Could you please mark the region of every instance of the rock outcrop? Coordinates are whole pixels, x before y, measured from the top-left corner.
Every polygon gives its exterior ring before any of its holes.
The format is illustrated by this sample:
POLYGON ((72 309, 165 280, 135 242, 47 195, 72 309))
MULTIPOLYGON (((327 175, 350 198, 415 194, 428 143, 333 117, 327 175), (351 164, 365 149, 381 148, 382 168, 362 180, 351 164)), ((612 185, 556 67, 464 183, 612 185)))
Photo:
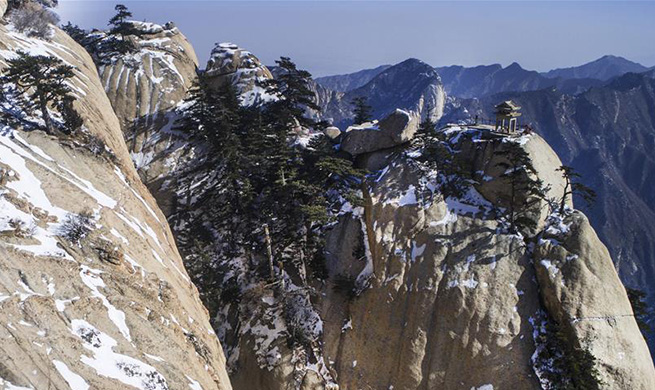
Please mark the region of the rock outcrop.
POLYGON ((111 106, 92 60, 86 51, 60 30, 55 29, 51 42, 29 38, 0 24, 0 68, 18 49, 31 53, 55 56, 75 67, 75 76, 69 83, 76 97, 75 108, 83 117, 86 130, 107 148, 88 147, 74 138, 49 136, 38 130, 25 131, 0 122, 0 304, 0 387, 39 389, 131 389, 135 388, 164 389, 200 388, 209 389, 230 389, 222 350, 209 324, 207 313, 186 273, 165 219, 133 168, 118 120, 111 106), (67 233, 75 226, 87 233, 74 237, 67 233))
MULTIPOLYGON (((591 89, 574 97, 551 90, 502 94, 480 99, 458 101, 460 106, 453 115, 447 114, 444 120, 455 121, 470 119, 476 116, 490 118, 495 102, 511 99, 522 107, 523 123, 532 123, 533 128, 550 144, 565 164, 573 167, 582 177, 584 182, 597 192, 596 204, 584 210, 601 240, 608 248, 623 282, 628 286, 646 291, 649 305, 655 304, 655 296, 652 281, 655 275, 655 163, 651 151, 655 145, 655 119, 648 113, 655 112, 655 81, 646 74, 627 74, 616 79, 605 86, 591 89)), ((650 340, 651 349, 655 348, 655 340, 650 340)))
MULTIPOLYGON (((98 72, 107 94, 120 121, 128 127, 134 124, 144 127, 150 122, 157 121, 157 117, 166 113, 185 97, 187 89, 191 86, 196 77, 198 62, 194 49, 183 34, 173 24, 160 25, 144 22, 128 21, 130 34, 124 38, 136 47, 134 52, 105 59, 98 66, 98 72)), ((107 39, 107 33, 95 32, 90 35, 95 40, 107 39)))
POLYGON ((398 109, 382 120, 349 127, 346 131, 341 145, 341 149, 354 156, 390 148, 400 145, 409 141, 414 135, 418 128, 418 118, 414 118, 411 114, 405 111, 398 109))
POLYGON ((209 78, 211 84, 217 88, 227 83, 232 84, 237 90, 241 100, 241 104, 245 106, 250 106, 266 102, 273 98, 267 94, 261 83, 273 77, 271 73, 251 52, 247 51, 232 43, 218 43, 213 50, 205 70, 206 74, 209 78))
POLYGON ((653 366, 648 349, 634 319, 629 300, 614 268, 608 251, 599 239, 585 216, 577 211, 563 218, 552 217, 535 250, 534 260, 537 272, 537 277, 545 306, 554 319, 564 326, 564 330, 578 344, 587 345, 591 353, 600 360, 598 366, 605 389, 646 389, 655 387, 655 379, 652 374, 653 366))
MULTIPOLYGON (((196 79, 196 71, 198 62, 194 49, 183 34, 171 22, 164 25, 134 21, 128 22, 130 34, 124 38, 136 48, 134 52, 106 57, 100 53, 95 55, 99 73, 106 92, 122 126, 125 139, 132 158, 144 183, 152 188, 160 185, 163 176, 180 157, 178 153, 170 152, 180 148, 184 143, 184 136, 172 129, 175 118, 174 109, 186 96, 188 90, 196 79)), ((94 42, 110 39, 107 33, 96 31, 90 35, 89 39, 94 42)))
MULTIPOLYGON (((537 231, 525 230, 526 235, 509 233, 503 215, 510 189, 499 168, 503 149, 521 148, 527 152, 539 176, 551 187, 547 197, 559 197, 565 183, 555 170, 561 163, 550 147, 536 134, 514 137, 498 136, 481 129, 451 128, 444 133, 448 147, 466 163, 474 181, 458 196, 439 183, 442 171, 426 168, 421 162, 421 147, 392 152, 390 162, 366 183, 363 208, 344 213, 327 238, 328 282, 317 295, 316 302, 322 321, 322 355, 333 382, 307 368, 300 389, 346 388, 403 389, 502 389, 507 388, 540 389, 554 380, 543 372, 549 361, 542 361, 540 332, 546 322, 566 333, 566 342, 594 356, 604 389, 651 389, 655 383, 655 372, 644 340, 638 329, 624 289, 606 251, 580 212, 566 211, 575 222, 569 223, 565 237, 554 236, 553 215, 539 211, 547 206, 542 202, 532 206, 537 231), (358 288, 356 296, 340 287, 345 279, 358 288)), ((294 354, 279 337, 241 346, 232 376, 235 388, 285 389, 294 376, 294 354), (258 369, 255 363, 265 347, 274 352, 271 358, 274 364, 258 369), (255 355, 252 344, 260 348, 255 355)), ((560 384, 569 379, 565 371, 556 371, 560 384)), ((281 325, 273 319, 269 326, 275 335, 281 325)), ((551 365, 566 364, 566 357, 559 356, 551 365)))

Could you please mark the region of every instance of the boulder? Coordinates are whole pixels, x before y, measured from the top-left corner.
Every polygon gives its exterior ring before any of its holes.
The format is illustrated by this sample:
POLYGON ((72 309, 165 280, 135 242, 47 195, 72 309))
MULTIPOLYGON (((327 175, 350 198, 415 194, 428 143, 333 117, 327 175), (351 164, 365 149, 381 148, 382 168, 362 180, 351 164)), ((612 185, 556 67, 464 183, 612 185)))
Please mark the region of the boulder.
POLYGON ((6 11, 8 3, 7 4, 7 0, 0 0, 0 17, 2 17, 6 11))
POLYGON ((418 128, 419 120, 406 111, 398 109, 384 119, 378 122, 367 123, 357 126, 352 126, 347 129, 344 139, 341 145, 341 149, 354 156, 389 148, 405 143, 412 139, 418 128))
POLYGON ((341 133, 340 129, 334 126, 329 126, 331 127, 326 128, 324 132, 326 136, 327 136, 331 139, 335 139, 339 137, 341 134, 341 133))

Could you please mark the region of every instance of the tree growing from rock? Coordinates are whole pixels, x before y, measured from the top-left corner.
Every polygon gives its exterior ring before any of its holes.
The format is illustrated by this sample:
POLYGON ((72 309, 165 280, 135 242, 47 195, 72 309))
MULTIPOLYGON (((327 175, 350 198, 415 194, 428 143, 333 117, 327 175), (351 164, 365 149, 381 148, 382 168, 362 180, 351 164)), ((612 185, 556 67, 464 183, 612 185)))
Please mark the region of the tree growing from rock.
POLYGON ((355 124, 361 124, 372 120, 372 108, 367 102, 367 98, 363 96, 355 97, 351 102, 354 107, 353 111, 354 117, 353 119, 355 124))
POLYGON ((436 123, 432 119, 430 113, 432 109, 429 103, 426 108, 426 116, 421 122, 417 130, 416 137, 422 137, 434 134, 436 126, 436 123))
MULTIPOLYGON (((40 112, 46 128, 46 132, 50 134, 54 133, 55 128, 48 110, 49 106, 62 106, 72 109, 72 102, 74 98, 71 94, 71 90, 66 82, 74 76, 73 67, 65 64, 58 58, 40 55, 34 56, 18 50, 16 58, 7 60, 9 66, 0 79, 4 83, 13 84, 23 92, 22 97, 11 103, 16 103, 26 112, 32 114, 37 107, 40 112)), ((67 120, 79 120, 70 112, 67 120)), ((77 127, 73 122, 66 125, 77 127)))
POLYGON ((511 146, 509 149, 498 151, 495 154, 503 159, 495 165, 505 170, 500 176, 508 182, 510 188, 510 192, 508 202, 508 211, 507 215, 510 224, 509 228, 510 232, 515 233, 524 228, 533 229, 536 225, 535 221, 526 214, 530 207, 546 197, 546 191, 542 180, 536 178, 536 171, 528 154, 523 148, 516 146, 511 146))
POLYGON ((109 20, 108 25, 112 26, 111 33, 119 33, 122 35, 125 29, 125 24, 127 20, 133 16, 126 6, 121 4, 117 4, 114 9, 117 13, 109 20))
POLYGON ((81 45, 84 46, 87 33, 88 32, 81 28, 77 25, 73 25, 70 21, 66 24, 61 26, 61 29, 65 32, 74 40, 81 45))
POLYGON ((570 166, 563 165, 556 170, 560 172, 565 181, 565 185, 562 196, 559 200, 559 214, 564 214, 567 198, 574 196, 578 196, 584 200, 588 205, 594 202, 596 196, 595 191, 580 182, 581 175, 579 174, 570 166))

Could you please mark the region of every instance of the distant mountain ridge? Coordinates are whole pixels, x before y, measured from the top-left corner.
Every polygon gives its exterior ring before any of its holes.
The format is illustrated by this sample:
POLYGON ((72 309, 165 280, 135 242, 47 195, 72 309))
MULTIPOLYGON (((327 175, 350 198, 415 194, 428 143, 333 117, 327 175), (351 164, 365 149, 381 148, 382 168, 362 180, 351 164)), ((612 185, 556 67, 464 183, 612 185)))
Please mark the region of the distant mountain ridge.
POLYGON ((606 55, 596 60, 579 66, 554 69, 541 74, 549 78, 555 78, 559 77, 567 79, 575 79, 592 78, 606 81, 629 72, 638 73, 644 72, 650 69, 638 63, 631 61, 619 56, 606 55))
MULTIPOLYGON (((499 64, 483 65, 471 67, 456 65, 436 67, 447 94, 461 98, 470 98, 486 96, 503 92, 512 92, 530 91, 548 88, 554 88, 564 93, 574 95, 584 92, 590 88, 601 86, 613 79, 629 72, 640 73, 654 70, 637 63, 618 56, 606 55, 594 61, 578 66, 556 69, 546 72, 540 72, 525 69, 515 62, 506 67, 499 64)), ((315 79, 316 83, 325 89, 337 92, 349 92, 361 87, 389 68, 389 65, 383 65, 376 68, 366 69, 349 74, 319 77, 315 79)))
POLYGON ((322 86, 334 91, 341 92, 346 92, 363 86, 376 76, 393 65, 382 65, 375 68, 362 70, 354 73, 321 77, 315 78, 315 81, 322 86))
POLYGON ((411 112, 414 116, 425 117, 427 107, 430 106, 430 115, 435 122, 442 116, 446 95, 440 78, 436 70, 424 62, 417 59, 411 58, 384 70, 362 86, 344 93, 332 91, 318 83, 315 87, 319 105, 322 109, 321 117, 326 120, 343 129, 353 123, 352 102, 355 97, 364 96, 368 98, 368 103, 372 108, 372 119, 381 119, 398 108, 411 112))

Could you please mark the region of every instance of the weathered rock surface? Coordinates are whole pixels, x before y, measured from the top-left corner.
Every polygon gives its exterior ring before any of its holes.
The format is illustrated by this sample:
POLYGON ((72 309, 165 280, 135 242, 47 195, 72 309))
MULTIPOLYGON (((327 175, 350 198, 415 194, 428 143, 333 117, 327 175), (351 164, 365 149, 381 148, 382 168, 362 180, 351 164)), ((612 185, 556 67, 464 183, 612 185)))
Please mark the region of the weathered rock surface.
MULTIPOLYGON (((184 137, 173 130, 175 116, 174 109, 185 97, 196 77, 198 62, 194 49, 183 34, 170 23, 163 25, 133 21, 129 24, 134 33, 125 37, 137 48, 136 52, 125 55, 117 55, 98 63, 98 72, 111 103, 120 121, 129 151, 143 181, 151 188, 161 185, 162 178, 176 162, 180 154, 170 151, 178 149, 184 144, 184 137)), ((95 39, 107 39, 106 33, 96 32, 91 35, 95 39)), ((155 193, 161 204, 165 204, 165 198, 155 193)))
POLYGON ((406 111, 398 109, 379 122, 366 123, 361 125, 349 127, 346 131, 340 148, 354 156, 389 148, 400 145, 409 141, 413 137, 417 130, 419 120, 406 111))
MULTIPOLYGON (((602 241, 608 248, 623 282, 630 287, 646 291, 649 305, 655 304, 655 297, 652 280, 655 276, 655 161, 652 151, 655 146, 655 119, 650 113, 655 112, 655 81, 646 74, 626 74, 601 87, 595 88, 576 96, 565 95, 558 91, 544 90, 520 93, 506 93, 485 98, 460 101, 459 115, 453 116, 448 115, 447 121, 455 121, 475 117, 491 117, 494 104, 500 101, 511 99, 522 107, 524 123, 532 123, 533 127, 553 148, 565 164, 571 166, 582 175, 583 181, 595 190, 598 195, 594 206, 583 209, 602 241)), ((655 340, 650 339, 651 350, 655 349, 655 340)))
POLYGON ((51 42, 39 41, 8 30, 6 26, 0 24, 0 59, 9 58, 17 50, 56 56, 77 68, 71 85, 77 98, 75 106, 82 116, 90 133, 102 139, 115 158, 97 156, 77 145, 37 131, 27 132, 0 124, 0 293, 0 384, 4 388, 75 389, 178 389, 201 386, 205 389, 230 389, 222 350, 209 324, 207 313, 185 271, 165 219, 133 168, 120 127, 92 61, 87 52, 60 30, 56 30, 51 42), (62 225, 70 214, 86 211, 93 213, 92 231, 77 246, 64 239, 62 225))
MULTIPOLYGON (((541 229, 533 236, 510 235, 498 217, 510 186, 489 184, 500 180, 497 164, 500 158, 495 152, 511 147, 526 149, 542 179, 552 186, 550 196, 557 196, 564 183, 555 170, 561 164, 552 150, 539 136, 506 137, 486 136, 485 131, 451 127, 447 136, 451 148, 469 162, 475 183, 462 197, 446 194, 432 181, 439 172, 425 171, 414 160, 417 150, 397 151, 390 164, 367 182, 364 207, 342 215, 327 238, 328 285, 322 288, 316 300, 323 321, 322 356, 334 381, 301 383, 300 389, 342 388, 403 389, 541 389, 542 361, 532 359, 538 346, 533 336, 539 325, 534 321, 543 311, 568 330, 568 341, 592 352, 606 389, 652 389, 655 374, 648 350, 633 317, 630 305, 607 253, 584 218, 577 211, 566 240, 555 246, 546 213, 532 213, 541 229), (347 279, 363 290, 353 299, 336 283, 347 279), (548 257, 562 272, 555 274, 541 262, 548 257), (537 242, 534 253, 529 249, 537 242)), ((245 343, 240 349, 232 378, 236 389, 286 389, 293 376, 294 354, 278 339, 267 344, 279 357, 272 366, 257 368, 257 354, 245 343)), ((315 379, 316 372, 308 369, 304 373, 315 379)), ((273 320, 271 330, 280 325, 273 320)))
POLYGON ((626 292, 613 266, 608 250, 599 239, 585 216, 578 211, 561 221, 557 220, 548 227, 535 250, 535 261, 537 276, 546 308, 559 323, 566 324, 566 329, 578 343, 588 346, 593 355, 600 359, 598 366, 606 389, 648 389, 655 388, 652 359, 634 318, 626 292))
POLYGON ((213 50, 206 67, 206 75, 209 76, 210 82, 213 86, 218 87, 227 83, 231 83, 237 90, 240 96, 242 105, 248 106, 264 102, 271 98, 260 84, 262 82, 273 77, 271 73, 251 52, 247 51, 232 43, 218 43, 213 50))
MULTIPOLYGON (((110 64, 99 64, 98 71, 106 92, 120 121, 129 127, 136 121, 143 121, 145 126, 151 121, 156 121, 158 116, 168 111, 184 98, 187 90, 195 80, 198 62, 194 49, 183 34, 171 24, 162 26, 150 23, 131 21, 129 26, 135 33, 125 37, 137 47, 136 52, 110 59, 110 64)), ((104 33, 96 32, 97 38, 107 37, 104 33)))
POLYGON ((6 11, 8 3, 7 4, 7 0, 0 0, 0 17, 2 17, 6 11))

